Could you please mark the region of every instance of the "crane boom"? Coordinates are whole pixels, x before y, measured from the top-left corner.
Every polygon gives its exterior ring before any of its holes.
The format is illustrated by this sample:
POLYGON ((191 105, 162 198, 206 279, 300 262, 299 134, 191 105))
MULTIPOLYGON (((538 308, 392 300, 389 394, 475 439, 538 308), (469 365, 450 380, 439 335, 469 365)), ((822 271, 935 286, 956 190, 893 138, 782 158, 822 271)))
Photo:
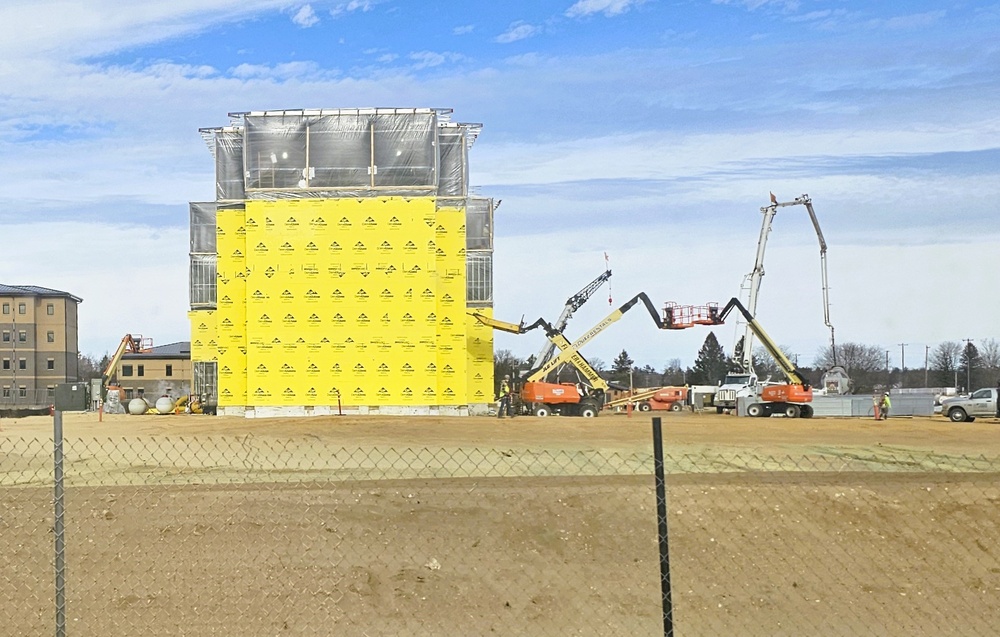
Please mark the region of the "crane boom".
POLYGON ((105 385, 114 374, 117 366, 126 352, 139 353, 148 350, 151 345, 151 339, 143 339, 142 335, 136 336, 127 333, 120 342, 108 365, 102 375, 102 380, 105 385))
MULTIPOLYGON (((827 272, 827 245, 809 196, 805 194, 789 202, 779 202, 772 193, 771 205, 760 208, 763 218, 753 269, 747 277, 749 281, 749 294, 746 308, 751 315, 755 315, 761 282, 764 274, 764 254, 773 219, 779 208, 797 205, 802 205, 806 208, 820 244, 820 252, 824 321, 825 326, 829 328, 834 367, 837 365, 834 332, 834 328, 830 320, 828 279, 827 272)), ((753 373, 752 358, 753 342, 755 334, 748 322, 743 338, 743 348, 740 364, 746 373, 753 373)))
POLYGON ((569 348, 565 349, 536 370, 533 374, 539 374, 543 377, 554 369, 560 364, 567 361, 572 355, 576 351, 612 324, 618 321, 621 317, 641 300, 659 329, 665 329, 661 317, 646 294, 641 292, 610 313, 602 320, 575 341, 571 343, 569 348))
POLYGON ((471 314, 477 321, 492 328, 521 335, 538 327, 544 327, 547 337, 554 347, 561 350, 559 354, 531 370, 525 380, 529 382, 541 380, 562 363, 570 363, 580 371, 596 387, 607 390, 607 384, 578 351, 582 347, 609 326, 617 321, 634 306, 641 301, 659 329, 668 329, 646 293, 641 292, 613 311, 574 342, 570 343, 561 330, 557 329, 542 318, 537 319, 534 323, 527 325, 523 323, 516 324, 503 321, 475 312, 471 314))
MULTIPOLYGON (((591 297, 611 276, 612 272, 608 269, 583 288, 568 298, 562 312, 556 321, 551 327, 558 332, 562 332, 575 312, 587 302, 591 297)), ((549 339, 535 356, 534 365, 539 366, 544 365, 551 357, 557 346, 549 339)))

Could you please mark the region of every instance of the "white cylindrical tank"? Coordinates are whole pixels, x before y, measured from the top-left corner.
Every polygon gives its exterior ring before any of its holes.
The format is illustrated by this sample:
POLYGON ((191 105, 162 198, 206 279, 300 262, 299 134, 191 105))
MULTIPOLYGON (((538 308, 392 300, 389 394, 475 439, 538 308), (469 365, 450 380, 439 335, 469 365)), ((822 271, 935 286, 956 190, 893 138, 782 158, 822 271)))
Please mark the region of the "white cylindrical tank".
POLYGON ((149 406, 145 399, 137 397, 132 399, 128 404, 128 412, 132 415, 142 415, 148 410, 149 406))
POLYGON ((158 413, 163 414, 167 414, 172 413, 173 410, 174 400, 166 396, 158 398, 155 404, 155 407, 158 413))

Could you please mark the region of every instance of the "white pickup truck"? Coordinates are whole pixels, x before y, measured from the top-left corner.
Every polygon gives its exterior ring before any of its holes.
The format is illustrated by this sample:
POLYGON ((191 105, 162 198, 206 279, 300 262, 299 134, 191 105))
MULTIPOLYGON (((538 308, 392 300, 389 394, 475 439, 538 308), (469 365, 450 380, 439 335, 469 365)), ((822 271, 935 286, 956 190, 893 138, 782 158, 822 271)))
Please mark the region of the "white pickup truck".
POLYGON ((997 416, 997 388, 984 388, 977 390, 968 396, 948 398, 941 401, 941 414, 947 417, 953 422, 974 421, 978 416, 991 417, 997 416))

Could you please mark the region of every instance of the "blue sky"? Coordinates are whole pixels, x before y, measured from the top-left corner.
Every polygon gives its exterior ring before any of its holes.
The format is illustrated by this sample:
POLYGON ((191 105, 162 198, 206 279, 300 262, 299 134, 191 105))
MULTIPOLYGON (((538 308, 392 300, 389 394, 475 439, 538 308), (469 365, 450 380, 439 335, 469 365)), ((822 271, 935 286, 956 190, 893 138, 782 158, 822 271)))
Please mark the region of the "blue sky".
MULTIPOLYGON (((226 123, 228 112, 276 108, 423 106, 453 108, 455 119, 485 125, 471 154, 473 183, 481 194, 503 200, 496 219, 496 313, 502 318, 557 316, 566 298, 604 269, 603 253, 610 254, 616 303, 644 290, 656 301, 726 301, 752 267, 763 206, 772 190, 783 200, 810 193, 829 245, 831 317, 840 339, 882 345, 898 360, 901 341, 921 351, 944 340, 998 338, 996 280, 1000 249, 997 208, 1000 190, 1000 2, 861 2, 850 0, 598 0, 494 3, 377 1, 179 0, 61 2, 6 0, 0 9, 0 174, 5 175, 0 282, 62 288, 81 296, 81 350, 95 354, 113 348, 125 332, 140 332, 160 343, 186 339, 187 202, 213 198, 213 162, 196 130, 226 123)), ((816 238, 805 216, 788 207, 778 214, 770 239, 758 314, 772 335, 808 361, 825 342, 816 238)), ((675 357, 690 365, 706 333, 657 334, 645 318, 631 315, 587 347, 586 355, 610 361, 623 347, 640 363, 660 367, 675 357)), ((582 331, 609 310, 595 299, 579 313, 569 331, 582 331)), ((541 346, 534 338, 501 335, 497 345, 527 356, 541 346)), ((729 350, 737 330, 727 325, 716 333, 729 350)))

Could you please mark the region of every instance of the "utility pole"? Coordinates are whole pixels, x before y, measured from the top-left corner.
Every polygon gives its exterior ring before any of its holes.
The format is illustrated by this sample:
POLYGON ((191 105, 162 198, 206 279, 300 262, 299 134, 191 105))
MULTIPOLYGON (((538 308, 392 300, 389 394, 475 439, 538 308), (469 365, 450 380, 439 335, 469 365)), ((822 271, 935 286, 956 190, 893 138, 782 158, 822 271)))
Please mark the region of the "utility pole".
POLYGON ((930 346, 925 344, 925 377, 924 388, 928 387, 929 371, 929 352, 930 346))
POLYGON ((901 378, 900 385, 901 389, 904 385, 905 377, 905 346, 909 344, 905 343, 900 343, 901 351, 901 378))
POLYGON ((967 361, 967 380, 966 391, 971 393, 971 365, 970 346, 973 340, 974 339, 962 339, 966 344, 965 353, 964 351, 967 361))
POLYGON ((891 386, 891 380, 889 364, 889 357, 890 351, 885 349, 885 358, 886 380, 886 391, 888 391, 891 386))

